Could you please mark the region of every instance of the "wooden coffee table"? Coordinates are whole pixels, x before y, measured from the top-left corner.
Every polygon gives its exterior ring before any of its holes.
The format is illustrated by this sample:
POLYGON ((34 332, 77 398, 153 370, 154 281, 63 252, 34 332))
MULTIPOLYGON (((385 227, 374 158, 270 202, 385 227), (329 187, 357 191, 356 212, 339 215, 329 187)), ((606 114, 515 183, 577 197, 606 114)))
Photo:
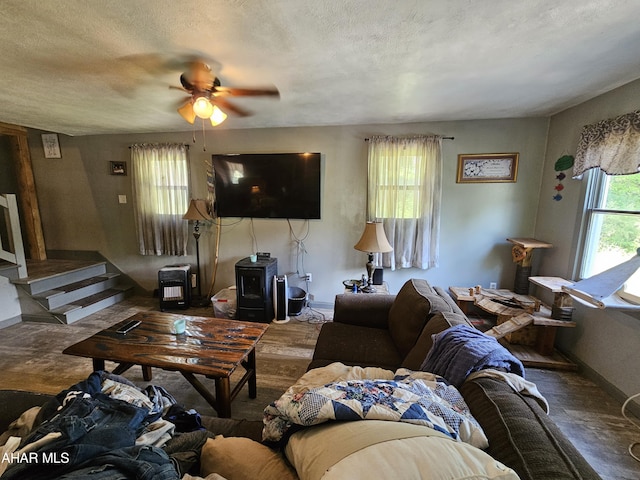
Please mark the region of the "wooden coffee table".
POLYGON ((269 326, 264 324, 206 317, 199 317, 156 312, 141 312, 123 321, 65 349, 62 353, 92 358, 94 370, 104 370, 106 360, 120 363, 112 372, 119 375, 134 365, 142 365, 145 380, 151 380, 151 367, 180 372, 217 412, 219 417, 229 418, 231 414, 231 402, 248 381, 249 398, 257 398, 255 346, 269 326), (230 387, 230 377, 239 365, 247 371, 232 391, 230 387), (131 320, 140 320, 141 324, 126 334, 120 334, 115 331, 131 320), (182 334, 172 333, 174 321, 182 318, 186 319, 186 331, 182 334), (202 375, 215 381, 215 395, 194 376, 202 375))

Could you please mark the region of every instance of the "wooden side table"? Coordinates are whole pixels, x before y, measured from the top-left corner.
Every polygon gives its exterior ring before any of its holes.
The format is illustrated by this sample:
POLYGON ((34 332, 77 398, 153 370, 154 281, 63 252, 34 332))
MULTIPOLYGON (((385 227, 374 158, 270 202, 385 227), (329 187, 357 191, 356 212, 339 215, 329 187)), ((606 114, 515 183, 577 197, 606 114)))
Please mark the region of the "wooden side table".
MULTIPOLYGON (((359 289, 355 294, 365 294, 363 295, 372 294, 377 294, 388 295, 390 294, 387 282, 383 282, 382 284, 378 285, 371 285, 375 288, 375 292, 365 292, 359 289)), ((353 290, 345 286, 344 294, 354 294, 353 290)))

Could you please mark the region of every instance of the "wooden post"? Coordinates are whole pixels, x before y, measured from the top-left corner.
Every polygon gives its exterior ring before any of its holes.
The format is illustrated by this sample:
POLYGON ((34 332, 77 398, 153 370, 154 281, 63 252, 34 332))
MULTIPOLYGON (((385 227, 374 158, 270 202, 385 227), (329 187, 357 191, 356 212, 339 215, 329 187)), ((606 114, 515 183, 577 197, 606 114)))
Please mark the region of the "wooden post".
POLYGON ((14 162, 15 162, 18 185, 18 198, 21 208, 21 215, 25 226, 24 233, 27 239, 29 258, 36 260, 45 260, 47 256, 35 184, 27 137, 27 130, 23 127, 8 124, 0 123, 0 135, 5 135, 9 137, 14 162))
POLYGON ((529 290, 529 283, 528 279, 531 274, 531 267, 533 251, 537 248, 551 248, 552 244, 534 239, 530 238, 508 238, 507 241, 513 243, 512 252, 512 258, 516 266, 516 275, 514 289, 516 293, 527 295, 529 290))

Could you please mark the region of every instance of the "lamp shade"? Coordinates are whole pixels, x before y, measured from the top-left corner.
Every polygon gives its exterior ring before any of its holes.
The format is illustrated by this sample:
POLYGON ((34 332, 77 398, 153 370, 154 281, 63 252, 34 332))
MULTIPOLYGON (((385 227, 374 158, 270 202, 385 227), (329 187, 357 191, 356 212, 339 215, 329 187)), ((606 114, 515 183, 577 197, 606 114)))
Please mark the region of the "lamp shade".
POLYGON ((220 109, 217 105, 214 105, 210 119, 212 126, 216 126, 220 124, 226 120, 227 116, 227 114, 220 109))
POLYGON ((196 115, 200 118, 206 119, 211 117, 213 113, 213 106, 207 97, 202 97, 202 96, 195 99, 193 103, 193 110, 196 115))
POLYGON ((367 222, 363 233, 360 239, 354 247, 356 250, 373 253, 378 252, 390 252, 394 249, 389 243, 386 236, 381 222, 367 222))
POLYGON ((206 200, 202 199, 191 199, 188 211, 184 214, 182 218, 186 220, 201 221, 212 221, 213 219, 208 212, 207 204, 206 200))

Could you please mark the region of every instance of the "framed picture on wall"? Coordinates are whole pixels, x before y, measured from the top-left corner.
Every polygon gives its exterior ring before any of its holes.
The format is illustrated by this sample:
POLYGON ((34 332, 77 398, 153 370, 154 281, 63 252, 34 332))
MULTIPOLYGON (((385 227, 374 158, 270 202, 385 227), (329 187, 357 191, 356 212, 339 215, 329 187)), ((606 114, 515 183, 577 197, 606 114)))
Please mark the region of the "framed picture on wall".
POLYGON ((458 155, 457 183, 483 183, 516 182, 517 178, 519 153, 498 153, 494 154, 462 154, 458 155))
POLYGON ((45 134, 41 134, 41 136, 45 158, 61 158, 61 153, 58 136, 56 133, 49 133, 45 134))
POLYGON ((111 161, 110 164, 110 174, 113 175, 127 175, 126 162, 121 162, 111 161))

